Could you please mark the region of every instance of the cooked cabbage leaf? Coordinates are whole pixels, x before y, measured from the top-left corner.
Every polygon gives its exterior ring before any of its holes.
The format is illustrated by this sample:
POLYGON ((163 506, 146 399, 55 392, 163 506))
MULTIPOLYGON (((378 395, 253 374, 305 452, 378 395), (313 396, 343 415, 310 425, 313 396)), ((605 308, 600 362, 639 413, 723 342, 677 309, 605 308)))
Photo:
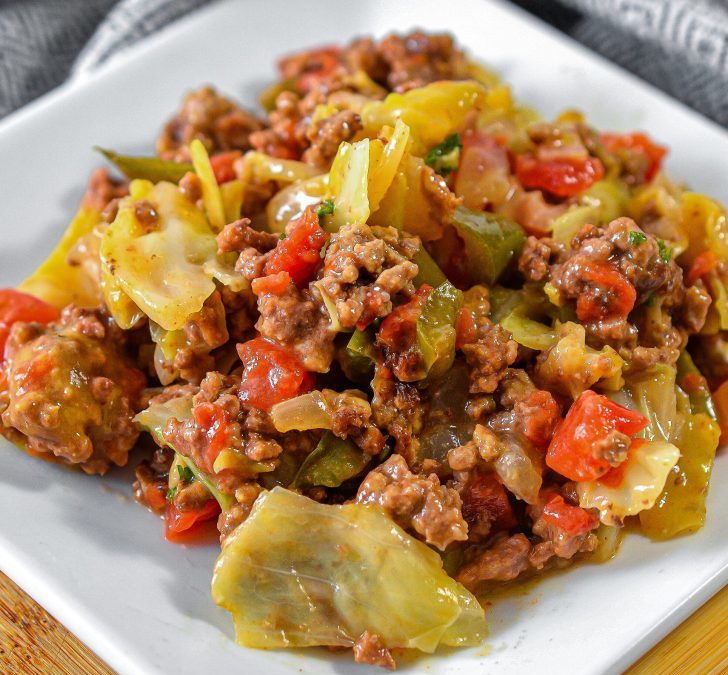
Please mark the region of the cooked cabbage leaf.
POLYGON ((455 646, 480 644, 487 630, 483 611, 474 596, 444 572, 440 556, 424 544, 409 536, 376 507, 358 504, 338 506, 321 504, 277 486, 258 498, 249 517, 230 535, 215 565, 212 586, 212 600, 233 614, 237 642, 246 647, 265 648, 331 645, 351 647, 366 629, 380 636, 387 647, 415 648, 431 654, 440 644, 455 646))
MULTIPOLYGON (((152 435, 157 445, 171 447, 164 438, 163 431, 170 419, 181 421, 191 418, 192 412, 192 394, 189 394, 170 399, 164 403, 154 403, 134 417, 134 421, 143 429, 152 435)), ((176 452, 176 458, 187 466, 192 472, 195 478, 204 485, 218 502, 222 510, 228 510, 235 502, 234 496, 223 493, 215 485, 190 459, 176 452)))
POLYGON ((120 289, 147 316, 166 330, 175 330, 183 327, 188 317, 201 309, 206 299, 215 289, 211 270, 205 271, 204 264, 216 258, 217 246, 215 236, 202 212, 171 183, 163 182, 153 185, 147 182, 133 181, 132 194, 121 201, 116 219, 107 228, 102 239, 100 252, 104 277, 102 285, 105 299, 115 319, 118 313, 113 292, 120 289), (158 224, 150 231, 144 228, 135 216, 134 202, 143 197, 153 203, 158 215, 158 224))
POLYGON ((123 155, 114 151, 95 146, 94 149, 103 155, 130 179, 142 179, 154 182, 167 181, 177 183, 188 172, 193 171, 193 166, 187 163, 164 160, 157 157, 135 156, 123 155))
POLYGON ((580 506, 584 508, 595 508, 599 510, 601 523, 611 526, 621 526, 625 518, 651 508, 664 488, 668 475, 678 461, 680 452, 675 445, 661 441, 647 441, 633 447, 624 463, 619 468, 622 473, 621 480, 615 485, 605 483, 598 479, 593 481, 576 483, 580 506))
POLYGON ((487 90, 482 84, 471 80, 466 81, 441 81, 411 90, 405 93, 390 93, 383 101, 373 101, 365 105, 361 113, 365 133, 371 137, 376 137, 383 125, 394 126, 397 120, 402 120, 411 130, 412 152, 422 158, 431 148, 462 127, 467 113, 485 107, 487 90))

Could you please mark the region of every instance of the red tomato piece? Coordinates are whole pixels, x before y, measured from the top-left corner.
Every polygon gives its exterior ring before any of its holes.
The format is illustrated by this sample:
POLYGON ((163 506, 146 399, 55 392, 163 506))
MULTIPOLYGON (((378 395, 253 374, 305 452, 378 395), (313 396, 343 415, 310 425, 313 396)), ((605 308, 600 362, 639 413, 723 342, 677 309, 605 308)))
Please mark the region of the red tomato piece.
POLYGON ((586 390, 581 394, 568 411, 566 416, 558 426, 547 450, 546 463, 549 467, 563 476, 576 481, 590 481, 598 478, 610 470, 611 466, 606 459, 595 454, 595 448, 609 437, 615 430, 631 437, 646 427, 649 421, 638 412, 632 411, 591 390, 586 390))
POLYGON ((703 278, 715 270, 718 264, 718 258, 712 251, 706 250, 697 255, 692 264, 687 274, 686 279, 687 286, 694 285, 698 280, 703 278))
POLYGON ((244 404, 268 411, 275 404, 311 390, 315 384, 315 377, 304 368, 298 357, 290 350, 272 341, 259 337, 237 346, 239 356, 244 365, 239 392, 239 397, 244 404))
POLYGON ((194 421, 203 433, 205 440, 204 455, 208 466, 202 468, 210 472, 217 457, 221 451, 229 447, 232 437, 232 420, 228 411, 213 403, 208 402, 197 405, 193 410, 194 421))
POLYGON ((12 325, 16 322, 37 322, 46 324, 59 318, 60 314, 58 309, 47 303, 33 296, 10 288, 0 290, 0 354, 3 350, 12 325))
POLYGON ((191 511, 181 511, 172 503, 167 504, 165 519, 165 538, 170 541, 177 541, 184 538, 185 534, 189 533, 192 528, 199 523, 213 519, 221 512, 220 506, 216 500, 212 499, 206 502, 200 509, 191 511))
POLYGON ((615 266, 609 263, 592 263, 582 271, 582 276, 592 286, 579 296, 576 303, 576 311, 578 318, 582 321, 593 321, 616 316, 626 317, 634 307, 637 298, 635 288, 615 266))
POLYGON ((584 534, 595 528, 598 524, 599 520, 595 515, 578 506, 574 506, 565 502, 561 495, 555 495, 545 504, 542 514, 545 521, 551 525, 557 527, 572 536, 576 536, 584 534))
POLYGON ((464 345, 474 342, 477 336, 475 319, 472 311, 468 308, 462 307, 459 312, 456 323, 456 348, 459 349, 464 345))
MULTIPOLYGON (((341 48, 334 46, 328 46, 309 51, 305 55, 305 67, 302 72, 298 73, 295 80, 294 87, 300 92, 305 94, 309 92, 334 72, 340 64, 341 48)), ((298 69, 300 60, 295 57, 291 59, 282 59, 279 63, 279 68, 284 79, 292 77, 298 69)))
POLYGON ((601 134, 601 141, 607 151, 613 153, 620 149, 625 149, 632 150, 646 156, 649 162, 647 170, 645 174, 645 181, 650 182, 659 171, 663 157, 667 154, 667 148, 657 144, 645 134, 641 132, 635 132, 626 134, 604 133, 601 134))
POLYGON ((577 195, 602 178, 604 174, 604 168, 600 160, 594 157, 542 160, 530 153, 516 156, 516 174, 523 187, 530 189, 540 189, 560 197, 567 197, 577 195))
POLYGON ((380 327, 378 335, 379 341, 394 351, 402 351, 413 345, 416 338, 416 324, 429 295, 433 292, 433 287, 423 283, 414 295, 406 302, 400 305, 384 318, 380 327))
POLYGON ((551 393, 544 390, 536 390, 531 393, 521 402, 516 404, 524 435, 538 448, 542 450, 548 445, 561 418, 561 409, 551 393))
POLYGON ((299 219, 293 222, 286 237, 280 240, 277 246, 272 252, 265 265, 264 271, 266 275, 271 275, 286 271, 298 287, 302 287, 310 281, 315 275, 322 263, 320 252, 329 237, 320 226, 318 216, 313 208, 308 208, 299 219))
POLYGON ((491 525, 491 532, 509 530, 517 525, 517 521, 508 497, 508 492, 494 472, 485 474, 478 474, 469 480, 463 495, 462 513, 464 518, 471 528, 477 523, 487 520, 491 525))
POLYGON ((233 165, 235 161, 242 156, 241 151, 237 150, 218 153, 210 157, 210 161, 217 183, 220 184, 234 180, 236 176, 233 165))
POLYGON ((253 279, 251 286, 253 293, 258 296, 266 294, 279 295, 283 294, 288 287, 292 282, 289 272, 283 271, 277 273, 253 279))

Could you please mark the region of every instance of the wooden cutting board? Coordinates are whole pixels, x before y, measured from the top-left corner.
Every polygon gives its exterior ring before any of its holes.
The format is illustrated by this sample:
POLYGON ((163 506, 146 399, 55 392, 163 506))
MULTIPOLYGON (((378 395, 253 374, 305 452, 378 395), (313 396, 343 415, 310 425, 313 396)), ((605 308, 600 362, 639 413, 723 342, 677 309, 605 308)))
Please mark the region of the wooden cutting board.
MULTIPOLYGON (((0 571, 0 672, 11 675, 113 675, 113 671, 82 643, 4 575, 0 571)), ((728 672, 728 587, 726 587, 628 670, 627 675, 723 675, 728 672)))

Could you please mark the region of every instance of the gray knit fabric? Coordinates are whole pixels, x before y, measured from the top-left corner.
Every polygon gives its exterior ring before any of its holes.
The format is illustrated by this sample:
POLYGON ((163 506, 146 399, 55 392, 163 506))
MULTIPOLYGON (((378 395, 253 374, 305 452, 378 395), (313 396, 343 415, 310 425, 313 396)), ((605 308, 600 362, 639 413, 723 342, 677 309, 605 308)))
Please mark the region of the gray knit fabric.
MULTIPOLYGON (((555 25, 586 45, 722 124, 728 127, 728 0, 518 0, 512 1, 555 25)), ((124 48, 210 0, 0 0, 0 118, 72 76, 93 68, 124 48)))

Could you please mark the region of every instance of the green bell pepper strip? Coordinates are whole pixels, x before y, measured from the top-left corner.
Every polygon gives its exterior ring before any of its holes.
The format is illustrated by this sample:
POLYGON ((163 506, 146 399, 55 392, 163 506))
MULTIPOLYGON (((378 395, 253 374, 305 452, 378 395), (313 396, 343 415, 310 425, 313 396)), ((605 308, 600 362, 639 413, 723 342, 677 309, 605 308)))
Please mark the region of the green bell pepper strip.
POLYGON ((465 243, 465 268, 472 284, 483 283, 490 285, 495 283, 512 260, 520 251, 526 239, 525 233, 520 225, 505 218, 490 213, 474 211, 459 205, 453 215, 451 223, 465 243))
POLYGON ((435 287, 439 286, 448 280, 445 275, 424 247, 422 245, 411 260, 418 265, 418 273, 414 280, 414 285, 418 287, 425 284, 435 287))
POLYGON ((374 343, 374 338, 371 329, 363 330, 355 329, 348 342, 345 349, 339 352, 339 362, 345 374, 348 378, 361 383, 369 383, 373 375, 373 369, 378 357, 378 353, 374 343))
POLYGON ((165 160, 155 157, 131 156, 118 154, 114 151, 95 146, 94 149, 103 155, 130 179, 144 179, 156 183, 162 181, 177 183, 186 173, 194 170, 192 164, 165 160))
POLYGON ((653 539, 662 540, 697 531, 703 526, 706 512, 705 504, 713 462, 720 435, 719 425, 706 414, 701 412, 689 415, 674 442, 681 452, 677 465, 670 471, 663 491, 652 508, 638 514, 643 532, 653 539))
POLYGON ((312 453, 307 456, 291 484, 295 488, 316 486, 337 487, 346 481, 360 474, 369 463, 371 458, 349 440, 339 438, 330 432, 326 432, 312 453))
POLYGON ((416 325, 416 336, 418 345, 423 357, 427 377, 437 377, 447 371, 451 367, 455 357, 456 332, 455 325, 459 311, 463 303, 463 293, 446 281, 432 291, 425 303, 416 325))

